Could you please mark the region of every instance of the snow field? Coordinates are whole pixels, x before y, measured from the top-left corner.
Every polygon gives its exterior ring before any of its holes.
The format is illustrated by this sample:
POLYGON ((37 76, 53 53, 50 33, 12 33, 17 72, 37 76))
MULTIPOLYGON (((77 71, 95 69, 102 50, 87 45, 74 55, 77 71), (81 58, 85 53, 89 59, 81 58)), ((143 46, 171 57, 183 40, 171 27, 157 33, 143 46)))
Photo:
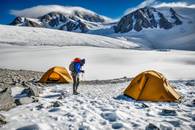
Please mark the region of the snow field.
POLYGON ((162 129, 193 129, 194 125, 192 111, 193 113, 194 108, 191 104, 192 99, 195 97, 193 88, 195 84, 195 81, 172 81, 171 83, 184 97, 181 103, 173 103, 151 102, 136 101, 130 98, 126 97, 122 95, 123 90, 128 86, 129 82, 113 84, 96 85, 96 84, 91 85, 83 84, 79 87, 79 92, 82 94, 76 95, 72 95, 72 85, 50 85, 49 87, 43 88, 43 92, 40 98, 38 103, 34 103, 32 104, 19 106, 7 112, 2 113, 10 120, 8 124, 3 127, 4 130, 12 130, 12 129, 35 124, 42 130, 46 128, 49 130, 61 130, 68 129, 72 130, 77 129, 91 129, 95 130, 102 129, 144 129, 150 123, 152 123, 158 127, 162 129), (174 110, 176 114, 174 115, 162 115, 162 110, 164 109, 174 110), (55 101, 61 102, 62 105, 58 107, 52 107, 53 102, 57 102, 55 101))

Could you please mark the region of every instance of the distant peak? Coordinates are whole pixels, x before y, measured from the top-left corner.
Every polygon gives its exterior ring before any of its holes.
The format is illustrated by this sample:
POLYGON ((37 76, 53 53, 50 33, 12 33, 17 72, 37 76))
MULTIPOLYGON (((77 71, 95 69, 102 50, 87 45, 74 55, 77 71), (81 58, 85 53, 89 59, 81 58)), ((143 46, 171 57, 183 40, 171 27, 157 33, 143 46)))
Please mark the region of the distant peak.
MULTIPOLYGON (((76 6, 69 6, 53 5, 38 5, 40 6, 36 6, 29 8, 28 8, 21 10, 11 10, 11 12, 10 12, 12 15, 25 17, 32 18, 37 18, 50 13, 53 12, 69 15, 79 14, 82 15, 98 15, 98 14, 93 11, 90 10, 82 7, 76 6)), ((110 19, 104 16, 100 15, 98 16, 105 17, 103 18, 107 19, 105 18, 110 19)))

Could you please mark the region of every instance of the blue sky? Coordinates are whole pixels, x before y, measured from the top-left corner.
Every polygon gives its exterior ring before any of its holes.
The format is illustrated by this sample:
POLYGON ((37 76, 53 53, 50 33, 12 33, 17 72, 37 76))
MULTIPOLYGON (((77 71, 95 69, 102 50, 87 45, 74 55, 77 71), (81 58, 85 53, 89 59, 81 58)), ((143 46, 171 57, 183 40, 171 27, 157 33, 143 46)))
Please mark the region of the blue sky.
MULTIPOLYGON (((123 15, 124 11, 128 9, 128 8, 132 8, 138 5, 144 1, 145 0, 0 0, 0 24, 7 24, 11 22, 11 21, 16 17, 10 14, 10 10, 20 10, 31 7, 41 5, 51 5, 56 4, 54 5, 71 6, 80 6, 88 9, 100 14, 114 19, 118 18, 123 15)), ((191 3, 195 3, 194 0, 158 0, 158 2, 179 2, 179 1, 191 3)), ((155 0, 151 0, 153 1, 155 0)))

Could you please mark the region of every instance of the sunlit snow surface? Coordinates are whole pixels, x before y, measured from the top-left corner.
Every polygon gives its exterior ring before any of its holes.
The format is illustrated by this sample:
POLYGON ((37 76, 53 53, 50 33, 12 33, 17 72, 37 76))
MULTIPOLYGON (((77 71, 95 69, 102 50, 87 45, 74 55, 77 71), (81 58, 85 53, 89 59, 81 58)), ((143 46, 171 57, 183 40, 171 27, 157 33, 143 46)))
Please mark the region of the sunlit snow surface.
MULTIPOLYGON (((195 125, 193 120, 194 114, 194 108, 192 105, 192 101, 195 97, 195 93, 194 89, 195 81, 172 81, 171 84, 181 93, 184 98, 181 103, 174 103, 150 102, 136 101, 130 98, 123 96, 122 93, 129 83, 106 84, 102 85, 101 84, 85 85, 84 84, 79 87, 79 92, 82 94, 76 95, 72 95, 72 85, 50 85, 49 87, 45 87, 41 96, 38 103, 34 103, 32 104, 19 106, 13 109, 8 112, 2 112, 9 120, 8 124, 7 124, 0 129, 7 130, 14 130, 21 127, 35 124, 42 130, 60 130, 91 129, 89 130, 110 129, 114 129, 119 128, 123 130, 130 129, 145 129, 146 125, 152 123, 162 129, 164 128, 175 129, 186 129, 190 130, 194 129, 195 125), (176 110, 176 115, 172 116, 166 116, 161 114, 162 109, 176 110), (53 101, 60 101, 63 105, 59 107, 51 107, 53 101), (58 99, 63 92, 64 95, 62 99, 58 99), (41 103, 42 108, 39 108, 41 103)), ((14 88, 13 91, 14 91, 19 88, 14 88)))
POLYGON ((60 47, 38 46, 1 46, 0 53, 0 67, 2 68, 19 69, 34 70, 46 72, 50 68, 54 66, 64 66, 67 68, 73 58, 77 57, 86 58, 86 63, 84 67, 85 71, 84 80, 109 79, 118 78, 126 76, 129 77, 133 77, 139 73, 145 70, 153 69, 162 73, 169 79, 195 79, 195 52, 191 51, 180 51, 172 50, 162 51, 152 50, 148 51, 140 50, 118 49, 103 48, 78 46, 60 47))
MULTIPOLYGON (((0 37, 0 68, 35 70, 46 72, 50 67, 57 66, 64 66, 67 68, 72 59, 76 57, 86 58, 86 63, 84 67, 85 73, 81 80, 97 80, 119 78, 124 76, 133 77, 144 70, 153 69, 158 71, 165 75, 168 80, 174 80, 171 83, 184 97, 181 103, 156 103, 135 101, 122 95, 123 90, 128 86, 129 82, 112 84, 91 84, 93 85, 82 84, 79 88, 80 95, 72 95, 72 85, 60 85, 53 84, 48 87, 43 88, 43 92, 39 98, 39 102, 26 105, 19 106, 7 112, 1 112, 8 119, 8 124, 4 125, 1 129, 6 130, 14 130, 23 126, 32 125, 42 130, 64 130, 69 129, 73 130, 78 129, 117 129, 145 129, 146 125, 152 123, 162 129, 166 128, 191 129, 195 129, 194 118, 195 114, 193 101, 195 97, 195 93, 194 89, 195 85, 195 51, 170 50, 166 49, 150 50, 140 50, 139 43, 132 42, 99 36, 65 32, 45 29, 10 27, 1 26, 0 37), (163 109, 169 109, 177 111, 175 116, 164 116, 160 114, 163 109), (52 102, 57 100, 61 102, 62 106, 55 108, 51 106, 52 102), (64 98, 58 99, 63 93, 64 98)), ((21 91, 22 88, 13 87, 13 96, 21 91)))

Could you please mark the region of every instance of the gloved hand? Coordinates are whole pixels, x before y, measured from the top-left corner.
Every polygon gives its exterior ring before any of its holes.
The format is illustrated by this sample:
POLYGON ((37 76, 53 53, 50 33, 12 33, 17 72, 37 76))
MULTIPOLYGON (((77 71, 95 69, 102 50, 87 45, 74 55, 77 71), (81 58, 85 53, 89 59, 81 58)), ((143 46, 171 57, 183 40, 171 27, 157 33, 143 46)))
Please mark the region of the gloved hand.
POLYGON ((85 71, 83 70, 80 71, 81 73, 85 73, 85 71))

